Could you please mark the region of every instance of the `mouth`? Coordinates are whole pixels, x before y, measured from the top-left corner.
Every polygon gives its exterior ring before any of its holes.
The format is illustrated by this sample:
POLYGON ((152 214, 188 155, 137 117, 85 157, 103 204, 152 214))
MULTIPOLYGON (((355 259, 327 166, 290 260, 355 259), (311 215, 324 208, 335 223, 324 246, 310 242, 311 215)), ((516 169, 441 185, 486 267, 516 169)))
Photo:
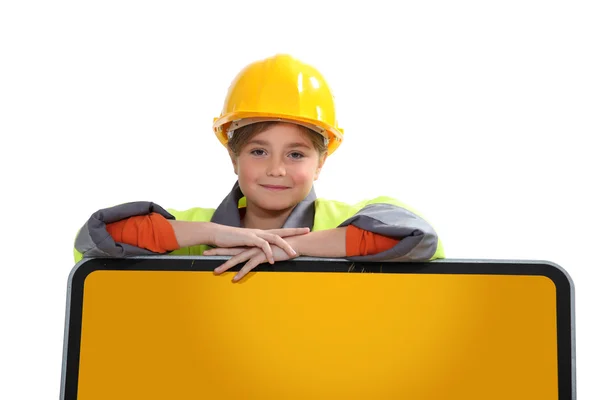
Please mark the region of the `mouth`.
POLYGON ((275 191, 280 191, 288 189, 290 189, 290 187, 278 185, 259 185, 262 187, 268 190, 275 191))

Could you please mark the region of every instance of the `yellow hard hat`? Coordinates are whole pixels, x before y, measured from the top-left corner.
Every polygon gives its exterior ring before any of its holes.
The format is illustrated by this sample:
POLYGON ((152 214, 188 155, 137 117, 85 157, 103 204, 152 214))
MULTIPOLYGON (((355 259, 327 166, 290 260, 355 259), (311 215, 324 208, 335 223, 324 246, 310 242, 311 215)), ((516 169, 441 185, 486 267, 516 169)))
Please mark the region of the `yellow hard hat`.
POLYGON ((226 145, 233 130, 255 122, 268 121, 290 122, 305 126, 323 135, 327 142, 329 156, 338 148, 343 139, 343 130, 337 126, 334 99, 329 87, 322 75, 315 68, 287 55, 279 54, 268 58, 251 63, 238 73, 229 88, 220 117, 214 119, 213 130, 222 144, 226 145))

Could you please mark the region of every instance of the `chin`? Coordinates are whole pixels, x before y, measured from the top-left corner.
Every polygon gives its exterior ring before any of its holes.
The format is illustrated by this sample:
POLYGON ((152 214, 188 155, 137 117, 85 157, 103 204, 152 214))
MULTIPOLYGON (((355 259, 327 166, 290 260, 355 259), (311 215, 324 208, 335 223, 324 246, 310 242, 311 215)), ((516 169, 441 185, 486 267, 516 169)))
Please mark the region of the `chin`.
POLYGON ((263 200, 256 203, 259 207, 265 210, 277 212, 275 211, 284 211, 289 209, 295 206, 298 202, 292 200, 274 199, 261 199, 263 200))
POLYGON ((259 206, 265 210, 271 211, 275 212, 288 210, 296 205, 296 203, 288 203, 290 202, 283 203, 279 202, 275 203, 271 202, 263 202, 265 203, 260 203, 259 206))

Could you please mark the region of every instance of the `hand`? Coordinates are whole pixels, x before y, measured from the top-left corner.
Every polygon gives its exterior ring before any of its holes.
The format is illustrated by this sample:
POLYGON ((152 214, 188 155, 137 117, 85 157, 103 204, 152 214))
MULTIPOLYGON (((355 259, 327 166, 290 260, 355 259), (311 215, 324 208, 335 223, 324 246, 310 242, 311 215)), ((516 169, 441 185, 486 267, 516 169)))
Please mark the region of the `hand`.
MULTIPOLYGON (((276 246, 281 250, 288 254, 290 258, 297 256, 295 250, 282 238, 293 236, 302 235, 310 232, 310 228, 287 228, 267 230, 238 228, 222 225, 216 225, 213 237, 211 243, 220 248, 245 247, 258 248, 265 256, 269 263, 273 264, 275 260, 271 244, 276 246)), ((204 255, 218 255, 209 253, 211 250, 203 252, 204 255)))
MULTIPOLYGON (((214 270, 215 274, 219 275, 239 264, 245 261, 247 261, 238 273, 233 277, 233 282, 237 282, 257 266, 268 261, 265 252, 260 248, 252 247, 250 248, 219 248, 207 250, 202 254, 206 255, 228 255, 233 257, 223 264, 214 270)), ((278 246, 272 246, 275 261, 282 261, 287 260, 300 256, 294 250, 295 255, 291 256, 278 246)))

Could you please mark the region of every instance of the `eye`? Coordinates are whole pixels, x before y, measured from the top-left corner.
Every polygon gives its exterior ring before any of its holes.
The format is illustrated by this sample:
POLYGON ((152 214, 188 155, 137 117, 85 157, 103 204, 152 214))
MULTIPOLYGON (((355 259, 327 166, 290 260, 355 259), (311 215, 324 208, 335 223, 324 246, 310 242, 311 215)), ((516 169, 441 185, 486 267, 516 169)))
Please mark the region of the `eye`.
POLYGON ((297 160, 304 158, 304 155, 302 153, 296 152, 292 152, 291 154, 290 152, 290 157, 297 160))
POLYGON ((255 149, 251 151, 250 150, 250 154, 257 156, 263 156, 267 153, 262 149, 255 149))

